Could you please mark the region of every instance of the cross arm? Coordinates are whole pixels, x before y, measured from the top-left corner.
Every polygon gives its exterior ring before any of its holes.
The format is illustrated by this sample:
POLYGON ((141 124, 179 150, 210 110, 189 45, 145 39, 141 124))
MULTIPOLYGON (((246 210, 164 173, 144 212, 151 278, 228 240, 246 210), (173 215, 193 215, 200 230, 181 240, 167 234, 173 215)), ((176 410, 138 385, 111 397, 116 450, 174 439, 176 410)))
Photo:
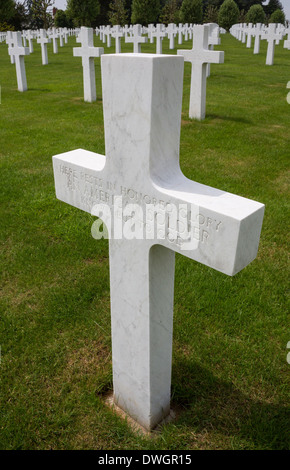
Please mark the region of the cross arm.
POLYGON ((102 155, 91 152, 82 149, 78 149, 73 151, 57 155, 53 157, 53 164, 55 184, 56 194, 56 198, 84 211, 90 213, 93 206, 99 202, 105 202, 104 198, 106 197, 105 189, 103 181, 103 173, 106 161, 106 157, 102 155))
POLYGON ((90 47, 86 48, 80 47, 75 47, 77 48, 73 48, 73 56, 76 57, 83 57, 84 55, 88 57, 100 57, 103 53, 104 55, 104 48, 100 47, 90 47))
POLYGON ((222 51, 216 51, 204 50, 196 52, 193 50, 188 50, 178 50, 176 54, 184 56, 184 60, 188 62, 195 63, 223 63, 224 61, 224 52, 222 51))
MULTIPOLYGON (((159 187, 160 199, 167 200, 176 208, 184 207, 178 216, 177 235, 177 244, 169 243, 165 240, 164 244, 175 251, 224 273, 233 276, 254 260, 257 254, 264 212, 264 204, 238 196, 189 180, 181 174, 178 184, 171 188, 159 187)), ((168 226, 170 231, 171 222, 168 218, 168 226)))

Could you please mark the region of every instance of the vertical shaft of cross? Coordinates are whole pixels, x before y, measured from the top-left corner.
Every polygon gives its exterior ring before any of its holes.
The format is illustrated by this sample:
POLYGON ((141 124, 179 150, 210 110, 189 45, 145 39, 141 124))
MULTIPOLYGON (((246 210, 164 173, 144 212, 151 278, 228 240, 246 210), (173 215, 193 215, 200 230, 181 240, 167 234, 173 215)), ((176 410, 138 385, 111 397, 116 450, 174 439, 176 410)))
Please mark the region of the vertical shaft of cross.
POLYGON ((13 32, 13 48, 11 49, 12 53, 15 57, 16 72, 17 78, 18 90, 21 92, 27 91, 27 85, 26 72, 25 67, 24 56, 29 54, 29 49, 22 46, 22 41, 21 32, 13 32))
POLYGON ((82 57, 83 73, 84 95, 84 100, 88 102, 91 102, 96 101, 97 96, 96 96, 95 73, 95 69, 94 58, 92 57, 82 57))
POLYGON ((170 412, 171 360, 172 354, 173 304, 174 276, 175 256, 173 252, 161 246, 153 246, 150 251, 144 250, 144 241, 134 242, 127 240, 110 240, 110 276, 111 298, 113 377, 114 395, 114 402, 147 429, 151 429, 170 412), (136 257, 136 263, 128 269, 128 261, 132 256, 136 257))
MULTIPOLYGON (((125 238, 119 239, 110 239, 110 272, 113 366, 114 399, 117 404, 147 429, 152 429, 160 420, 168 415, 170 407, 170 399, 174 270, 175 257, 171 249, 156 244, 156 240, 130 239, 125 238)), ((123 54, 114 56, 104 55, 102 59, 102 77, 106 155, 112 174, 123 175, 126 179, 122 189, 124 211, 130 201, 126 196, 126 191, 136 185, 136 175, 143 175, 145 186, 142 190, 143 195, 152 194, 153 186, 151 179, 155 173, 161 173, 165 178, 169 168, 177 171, 177 158, 179 146, 183 74, 183 59, 172 56, 161 56, 146 54, 133 60, 134 54, 123 54), (122 85, 115 79, 122 75, 122 85), (120 155, 125 156, 120 167, 120 155)))

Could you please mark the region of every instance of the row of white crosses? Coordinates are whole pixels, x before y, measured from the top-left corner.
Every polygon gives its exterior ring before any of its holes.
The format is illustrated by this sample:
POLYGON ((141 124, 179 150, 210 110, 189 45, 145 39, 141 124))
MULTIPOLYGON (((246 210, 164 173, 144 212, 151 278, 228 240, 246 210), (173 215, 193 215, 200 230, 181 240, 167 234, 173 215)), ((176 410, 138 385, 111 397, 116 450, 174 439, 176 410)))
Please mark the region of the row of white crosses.
MULTIPOLYGON (((189 117, 199 120, 204 120, 206 111, 206 80, 210 72, 209 67, 209 63, 223 63, 224 59, 224 53, 212 50, 213 46, 220 44, 219 33, 219 28, 217 24, 213 23, 206 25, 195 25, 193 28, 193 42, 192 49, 188 50, 178 50, 176 54, 185 56, 185 61, 190 62, 192 66, 190 96, 189 117)), ((73 52, 74 56, 82 57, 83 71, 84 97, 85 101, 90 102, 96 101, 96 90, 94 60, 95 57, 100 57, 104 52, 103 48, 94 47, 93 32, 91 28, 82 27, 77 42, 82 44, 82 48, 74 48, 73 52)), ((132 34, 125 37, 126 43, 133 43, 133 53, 141 54, 141 44, 147 42, 147 37, 142 36, 142 29, 141 25, 134 25, 132 34)), ((152 32, 153 38, 155 34, 157 44, 157 54, 162 54, 162 40, 165 35, 161 27, 152 32)), ((121 37, 120 26, 114 28, 114 33, 119 42, 121 37)), ((120 44, 117 45, 117 51, 120 51, 120 44)), ((102 34, 105 35, 106 31, 102 28, 102 34)))
MULTIPOLYGON (((108 228, 121 224, 121 235, 115 237, 113 232, 109 240, 113 379, 113 398, 115 403, 146 429, 151 430, 170 413, 175 252, 233 277, 256 258, 264 211, 263 204, 191 181, 182 174, 179 164, 179 148, 181 121, 184 62, 183 56, 147 54, 114 54, 101 56, 105 140, 105 156, 81 149, 53 157, 53 163, 56 193, 58 199, 102 219, 108 228), (169 225, 165 224, 164 237, 158 237, 153 227, 152 236, 146 238, 144 232, 152 220, 165 219, 173 207, 182 207, 181 219, 190 222, 190 242, 169 235, 169 225), (135 236, 136 220, 132 225, 132 236, 126 238, 123 232, 124 224, 128 222, 129 203, 138 202, 138 221, 144 236, 135 236), (150 217, 144 221, 142 215, 148 212, 150 217)), ((195 35, 196 46, 202 49, 208 44, 204 33, 208 27, 200 27, 195 35)), ((202 65, 205 60, 201 56, 199 60, 202 65)), ((216 54, 206 49, 206 54, 216 54)))
MULTIPOLYGON (((16 68, 17 83, 18 89, 21 92, 27 91, 27 82, 24 58, 28 54, 33 53, 33 39, 37 38, 37 42, 41 45, 42 57, 42 65, 48 65, 47 45, 51 40, 46 31, 46 30, 41 29, 38 31, 33 31, 27 30, 22 33, 9 31, 5 35, 5 39, 8 46, 8 52, 10 56, 11 64, 15 64, 16 68), (26 47, 27 40, 29 47, 26 47)), ((63 36, 67 43, 67 35, 72 34, 66 29, 57 32, 54 28, 51 32, 51 37, 54 38, 63 36)))
MULTIPOLYGON (((288 34, 289 38, 289 27, 287 30, 282 24, 269 24, 268 27, 260 23, 255 24, 257 25, 242 23, 244 24, 237 24, 232 27, 230 31, 232 35, 243 43, 246 43, 246 47, 250 49, 252 42, 252 37, 256 38, 255 39, 254 46, 254 54, 259 54, 260 50, 260 40, 267 40, 268 43, 266 61, 266 65, 274 65, 274 59, 275 45, 278 45, 282 39, 284 35, 288 34)), ((290 45, 286 39, 283 46, 288 49, 290 45)))
POLYGON ((116 53, 121 53, 121 38, 124 37, 126 43, 133 43, 133 52, 141 51, 140 47, 149 40, 152 44, 156 38, 156 53, 158 54, 162 53, 162 42, 166 35, 169 39, 169 48, 174 50, 174 40, 177 34, 178 36, 178 44, 182 44, 183 37, 184 35, 185 41, 193 39, 192 38, 193 29, 194 25, 182 24, 181 22, 178 26, 172 23, 166 27, 162 24, 157 24, 156 26, 149 24, 147 28, 137 24, 132 26, 125 25, 124 27, 116 26, 101 26, 96 28, 96 34, 104 44, 107 43, 107 47, 111 47, 111 37, 115 38, 116 53))

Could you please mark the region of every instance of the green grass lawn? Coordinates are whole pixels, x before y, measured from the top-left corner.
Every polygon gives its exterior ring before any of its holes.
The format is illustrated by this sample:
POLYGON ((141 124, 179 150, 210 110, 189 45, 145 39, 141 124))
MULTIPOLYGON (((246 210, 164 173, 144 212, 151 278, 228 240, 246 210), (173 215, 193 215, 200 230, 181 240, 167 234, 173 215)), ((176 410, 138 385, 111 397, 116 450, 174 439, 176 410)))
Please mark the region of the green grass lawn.
MULTIPOLYGON (((96 241, 91 236, 92 217, 55 199, 51 156, 78 148, 104 153, 104 143, 100 62, 96 59, 97 103, 83 103, 83 92, 81 59, 72 57, 72 47, 77 45, 73 37, 55 56, 49 44, 49 66, 42 66, 40 48, 35 42, 35 53, 25 59, 29 92, 17 92, 15 66, 11 65, 5 44, 0 44, 0 76, 1 94, 0 117, 1 195, 1 298, 0 337, 1 353, 0 376, 0 449, 289 449, 289 388, 287 356, 287 288, 287 240, 289 228, 288 188, 290 145, 290 106, 286 100, 290 78, 290 52, 279 45, 275 50, 275 66, 266 66, 266 41, 262 42, 261 53, 257 56, 231 36, 224 35, 219 49, 225 51, 225 64, 212 65, 207 88, 207 117, 202 123, 188 119, 190 66, 185 64, 184 93, 180 153, 181 167, 186 176, 196 181, 264 203, 266 210, 257 259, 233 279, 181 256, 176 257, 172 386, 172 403, 178 418, 149 437, 134 433, 128 424, 104 405, 104 397, 112 388, 108 244, 106 240, 96 241)), ((146 44, 141 52, 155 52, 155 45, 146 44)), ((169 54, 168 41, 164 39, 163 52, 169 54)), ((131 52, 132 45, 123 45, 121 50, 131 52)), ((191 47, 190 41, 178 48, 191 47)), ((114 47, 104 52, 114 52, 114 47)))

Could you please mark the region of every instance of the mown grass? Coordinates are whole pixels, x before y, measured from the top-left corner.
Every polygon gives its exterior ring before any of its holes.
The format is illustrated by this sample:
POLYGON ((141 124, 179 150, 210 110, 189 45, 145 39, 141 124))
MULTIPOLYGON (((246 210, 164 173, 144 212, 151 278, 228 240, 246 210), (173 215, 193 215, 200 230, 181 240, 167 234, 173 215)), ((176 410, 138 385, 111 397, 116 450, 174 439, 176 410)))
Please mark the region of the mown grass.
MULTIPOLYGON (((150 437, 137 434, 104 404, 104 395, 112 388, 110 322, 108 245, 106 241, 95 241, 90 234, 92 217, 55 199, 51 156, 80 147, 100 153, 104 153, 104 142, 99 58, 95 61, 98 101, 90 105, 83 102, 81 60, 72 56, 73 39, 54 56, 49 45, 49 66, 42 67, 39 45, 26 61, 29 92, 17 93, 15 67, 10 64, 6 45, 0 44, 0 79, 2 102, 0 108, 1 206, 1 270, 2 278, 0 332, 1 356, 0 374, 1 380, 0 449, 289 449, 289 428, 287 343, 290 339, 287 330, 287 274, 288 200, 290 107, 286 100, 286 85, 290 78, 290 54, 280 46, 276 47, 274 67, 265 66, 266 45, 263 41, 259 56, 228 35, 224 35, 220 49, 225 51, 225 65, 212 65, 207 91, 207 117, 202 123, 188 119, 190 66, 185 64, 184 93, 180 155, 183 172, 191 179, 262 202, 267 206, 257 260, 232 279, 179 255, 176 262, 172 391, 172 403, 177 412, 177 419, 150 437)), ((148 44, 141 48, 143 52, 155 51, 155 46, 148 44)), ((132 46, 122 44, 122 51, 132 51, 132 46)), ((165 39, 162 52, 170 53, 165 39)))

